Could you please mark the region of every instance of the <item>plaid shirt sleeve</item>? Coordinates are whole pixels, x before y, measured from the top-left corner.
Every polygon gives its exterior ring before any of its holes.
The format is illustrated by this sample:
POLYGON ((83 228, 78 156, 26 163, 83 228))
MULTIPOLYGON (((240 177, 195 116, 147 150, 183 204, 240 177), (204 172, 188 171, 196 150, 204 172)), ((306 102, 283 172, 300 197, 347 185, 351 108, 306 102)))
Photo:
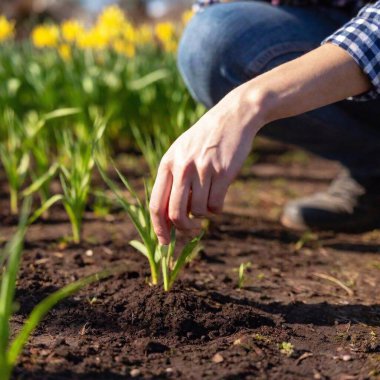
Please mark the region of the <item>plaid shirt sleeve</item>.
POLYGON ((350 98, 356 100, 363 101, 380 98, 380 0, 375 3, 368 5, 361 9, 358 15, 330 36, 325 39, 322 43, 331 43, 346 50, 367 75, 373 84, 373 88, 367 93, 350 98))

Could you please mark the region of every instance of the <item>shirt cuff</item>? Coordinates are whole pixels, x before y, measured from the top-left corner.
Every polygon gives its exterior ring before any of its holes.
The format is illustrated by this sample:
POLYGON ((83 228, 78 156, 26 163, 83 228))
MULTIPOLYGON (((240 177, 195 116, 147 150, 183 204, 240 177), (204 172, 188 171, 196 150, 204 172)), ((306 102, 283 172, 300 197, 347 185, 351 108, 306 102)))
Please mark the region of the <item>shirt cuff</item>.
POLYGON ((359 12, 358 16, 354 18, 333 34, 325 39, 321 44, 331 43, 344 49, 355 61, 368 76, 373 86, 371 90, 366 93, 350 98, 351 100, 365 101, 380 98, 380 0, 376 3, 365 7, 359 12))

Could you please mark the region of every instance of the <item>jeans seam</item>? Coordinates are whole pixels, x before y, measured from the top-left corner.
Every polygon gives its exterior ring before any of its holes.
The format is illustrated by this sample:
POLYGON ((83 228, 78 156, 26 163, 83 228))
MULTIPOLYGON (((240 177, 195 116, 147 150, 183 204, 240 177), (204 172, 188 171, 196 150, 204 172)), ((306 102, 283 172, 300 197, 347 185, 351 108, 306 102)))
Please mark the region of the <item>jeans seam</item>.
POLYGON ((273 45, 263 51, 259 54, 247 65, 246 69, 246 73, 249 77, 253 77, 258 75, 266 71, 265 69, 273 59, 277 58, 282 55, 293 53, 305 53, 316 47, 309 42, 283 42, 282 43, 273 45))

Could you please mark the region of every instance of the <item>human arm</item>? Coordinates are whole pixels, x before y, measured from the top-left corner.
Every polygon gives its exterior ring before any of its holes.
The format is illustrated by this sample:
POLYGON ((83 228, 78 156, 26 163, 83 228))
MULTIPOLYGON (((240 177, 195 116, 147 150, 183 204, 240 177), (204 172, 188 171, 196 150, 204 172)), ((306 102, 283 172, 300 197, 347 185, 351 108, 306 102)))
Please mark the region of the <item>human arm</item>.
POLYGON ((207 215, 208 211, 217 212, 221 210, 225 194, 229 185, 235 177, 249 152, 254 136, 265 125, 271 121, 299 114, 345 98, 363 93, 371 88, 371 83, 353 58, 343 48, 327 44, 293 61, 283 65, 250 81, 234 90, 177 140, 165 155, 159 169, 158 176, 152 193, 151 204, 152 217, 156 232, 163 244, 168 242, 170 224, 172 223, 180 230, 190 230, 197 227, 196 220, 189 218, 188 210, 197 215, 207 215))

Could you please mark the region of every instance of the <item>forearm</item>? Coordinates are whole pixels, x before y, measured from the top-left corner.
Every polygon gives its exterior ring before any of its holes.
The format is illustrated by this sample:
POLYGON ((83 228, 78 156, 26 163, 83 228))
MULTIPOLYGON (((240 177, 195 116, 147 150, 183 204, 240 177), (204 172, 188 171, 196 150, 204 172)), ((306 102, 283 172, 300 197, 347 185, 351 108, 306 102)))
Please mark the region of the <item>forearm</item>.
POLYGON ((276 120, 300 114, 368 91, 371 87, 370 81, 353 59, 342 49, 331 44, 326 44, 297 59, 282 65, 250 81, 236 89, 242 102, 242 110, 247 111, 252 104, 253 116, 258 110, 262 113, 263 125, 276 120), (256 102, 260 103, 258 108, 256 102))

